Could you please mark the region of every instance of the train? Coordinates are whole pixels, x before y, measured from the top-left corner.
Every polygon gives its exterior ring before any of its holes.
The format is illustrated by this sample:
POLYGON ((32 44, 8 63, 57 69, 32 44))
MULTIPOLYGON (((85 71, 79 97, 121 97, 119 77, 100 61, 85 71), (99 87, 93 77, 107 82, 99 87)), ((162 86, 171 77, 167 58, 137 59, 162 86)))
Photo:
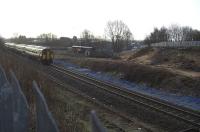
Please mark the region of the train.
POLYGON ((43 64, 45 65, 49 65, 53 63, 54 56, 54 52, 48 47, 40 46, 32 45, 22 44, 8 43, 4 43, 4 46, 10 49, 20 53, 25 54, 25 55, 38 60, 43 64))

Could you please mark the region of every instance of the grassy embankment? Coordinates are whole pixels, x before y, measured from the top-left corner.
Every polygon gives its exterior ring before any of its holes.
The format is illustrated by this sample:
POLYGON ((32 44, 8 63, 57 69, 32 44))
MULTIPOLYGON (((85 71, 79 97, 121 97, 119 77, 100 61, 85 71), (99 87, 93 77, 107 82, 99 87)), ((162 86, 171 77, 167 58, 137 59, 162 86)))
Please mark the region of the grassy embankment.
POLYGON ((105 59, 84 58, 68 57, 67 60, 73 63, 80 65, 80 66, 89 68, 96 71, 102 71, 117 74, 121 76, 125 79, 134 82, 144 85, 150 86, 158 89, 178 94, 195 96, 200 97, 200 77, 194 77, 190 76, 191 72, 197 74, 200 67, 199 49, 183 50, 163 49, 159 50, 151 49, 144 49, 135 53, 131 52, 127 55, 121 56, 122 59, 115 60, 105 59))
MULTIPOLYGON (((47 78, 30 62, 32 61, 28 62, 28 63, 13 55, 9 54, 4 50, 0 47, 0 63, 7 73, 9 73, 9 70, 12 69, 16 75, 19 81, 23 91, 28 101, 30 108, 30 125, 31 131, 35 131, 35 102, 34 95, 32 89, 32 81, 35 80, 39 85, 45 97, 50 110, 52 113, 56 121, 61 132, 86 132, 91 131, 90 128, 89 114, 92 109, 96 110, 101 120, 110 132, 115 131, 119 131, 119 129, 114 126, 122 124, 122 128, 131 130, 136 129, 138 125, 130 123, 111 113, 105 110, 83 98, 75 94, 68 91, 64 88, 60 87, 47 78)), ((69 87, 71 86, 66 86, 69 87)))

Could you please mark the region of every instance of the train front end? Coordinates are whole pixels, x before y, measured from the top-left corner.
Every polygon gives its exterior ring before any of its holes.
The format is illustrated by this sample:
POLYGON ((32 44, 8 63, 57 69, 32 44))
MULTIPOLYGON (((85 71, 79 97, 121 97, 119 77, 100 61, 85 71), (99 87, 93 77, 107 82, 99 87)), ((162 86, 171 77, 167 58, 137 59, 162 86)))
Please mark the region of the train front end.
POLYGON ((43 49, 42 52, 41 58, 41 62, 46 65, 49 65, 53 63, 54 55, 53 51, 51 49, 47 48, 45 49, 43 49))

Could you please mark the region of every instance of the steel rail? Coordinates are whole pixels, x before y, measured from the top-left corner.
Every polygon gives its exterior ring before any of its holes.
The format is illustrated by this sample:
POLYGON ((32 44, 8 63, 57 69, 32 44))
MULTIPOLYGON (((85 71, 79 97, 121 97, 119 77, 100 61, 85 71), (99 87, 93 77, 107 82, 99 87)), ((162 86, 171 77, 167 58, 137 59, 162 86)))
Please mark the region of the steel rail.
MULTIPOLYGON (((121 117, 122 118, 126 119, 127 121, 135 123, 136 121, 137 120, 133 119, 129 116, 107 105, 106 105, 99 101, 95 99, 94 98, 87 95, 79 90, 66 86, 67 85, 58 79, 54 77, 53 76, 43 72, 41 72, 43 75, 48 77, 48 79, 49 79, 56 84, 62 87, 67 89, 69 91, 82 97, 93 103, 94 103, 115 114, 121 117)), ((115 124, 114 124, 116 127, 122 130, 123 128, 120 127, 115 124)), ((147 127, 146 129, 148 129, 147 127)))
POLYGON ((179 107, 166 102, 159 99, 153 98, 149 96, 141 94, 137 92, 131 91, 130 90, 113 85, 113 84, 98 80, 92 77, 90 77, 74 70, 69 70, 63 67, 58 66, 53 64, 54 65, 51 65, 53 69, 57 71, 79 80, 86 83, 102 89, 108 92, 124 98, 150 108, 163 113, 181 120, 186 122, 196 127, 200 128, 200 115, 195 112, 183 109, 179 107))

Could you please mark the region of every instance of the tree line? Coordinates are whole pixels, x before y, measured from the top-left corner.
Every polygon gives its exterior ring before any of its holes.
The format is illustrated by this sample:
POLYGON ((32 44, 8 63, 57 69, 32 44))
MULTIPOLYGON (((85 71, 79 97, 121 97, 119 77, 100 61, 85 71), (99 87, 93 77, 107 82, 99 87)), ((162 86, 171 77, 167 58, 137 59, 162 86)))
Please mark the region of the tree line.
POLYGON ((154 28, 154 31, 144 39, 144 43, 150 45, 151 43, 166 42, 174 42, 191 41, 200 41, 200 31, 187 26, 180 26, 176 24, 173 24, 167 28, 165 27, 164 26, 159 29, 158 28, 154 28))
MULTIPOLYGON (((28 38, 24 35, 18 35, 18 34, 8 40, 12 41, 10 42, 19 43, 39 43, 37 42, 44 44, 53 44, 51 43, 57 44, 64 43, 64 40, 70 41, 68 44, 78 44, 87 45, 91 43, 102 42, 103 40, 103 42, 107 41, 105 38, 97 37, 93 35, 93 33, 86 29, 81 33, 80 38, 74 35, 72 39, 67 37, 62 37, 58 39, 56 35, 51 33, 45 33, 41 34, 35 38, 28 38)), ((114 20, 116 21, 109 21, 106 26, 105 31, 105 36, 111 40, 112 46, 114 52, 119 52, 127 48, 128 44, 133 40, 132 34, 129 28, 123 21, 119 20, 114 20)))
MULTIPOLYGON (((114 20, 116 21, 108 21, 105 28, 105 38, 99 37, 94 36, 93 33, 86 29, 82 32, 79 38, 77 36, 73 36, 73 38, 63 37, 62 37, 58 39, 56 35, 51 33, 45 33, 41 34, 36 38, 26 38, 26 36, 22 35, 18 35, 10 39, 12 41, 10 42, 21 43, 39 43, 37 42, 44 44, 67 44, 67 46, 76 45, 85 45, 87 46, 95 43, 97 46, 98 42, 103 42, 107 41, 107 43, 111 43, 113 51, 116 52, 120 52, 125 49, 127 49, 134 40, 133 35, 130 29, 129 28, 123 21, 119 20, 114 20)), ((182 41, 200 41, 200 31, 187 26, 180 26, 176 24, 172 24, 172 25, 167 28, 167 27, 156 28, 144 39, 143 43, 149 45, 152 43, 164 42, 168 42, 175 41, 173 42, 182 41)))

